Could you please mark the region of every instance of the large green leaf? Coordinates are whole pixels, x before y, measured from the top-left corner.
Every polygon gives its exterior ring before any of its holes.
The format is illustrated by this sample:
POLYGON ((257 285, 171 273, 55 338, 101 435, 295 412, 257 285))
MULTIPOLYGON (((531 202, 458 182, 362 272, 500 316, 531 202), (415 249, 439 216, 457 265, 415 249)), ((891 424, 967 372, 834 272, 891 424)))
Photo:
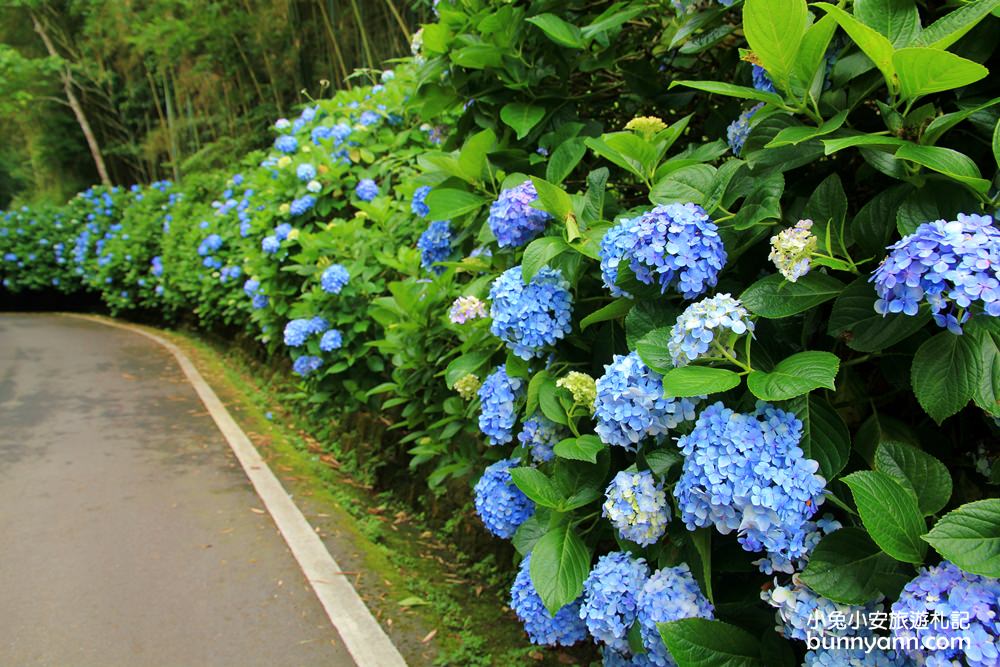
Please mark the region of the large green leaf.
POLYGON ((551 13, 543 13, 526 19, 528 23, 532 23, 541 29, 549 39, 559 45, 574 48, 583 48, 586 44, 580 29, 576 26, 551 13))
POLYGON ((992 149, 995 161, 1000 168, 1000 121, 999 119, 995 127, 992 139, 992 149))
POLYGON ((810 26, 801 41, 791 77, 792 88, 795 95, 803 98, 807 92, 818 98, 826 79, 826 55, 834 33, 837 27, 836 21, 830 16, 824 16, 810 26))
POLYGON ((921 406, 938 424, 961 410, 973 397, 978 387, 981 369, 981 362, 977 339, 973 336, 963 335, 959 336, 945 331, 924 342, 915 354, 911 369, 911 380, 914 392, 921 406))
POLYGON ((760 657, 760 646, 756 638, 744 630, 724 622, 699 618, 688 618, 658 625, 661 636, 678 667, 764 667, 760 657))
POLYGON ((819 127, 803 126, 795 126, 782 129, 764 148, 773 148, 788 145, 796 145, 805 141, 829 134, 840 128, 846 120, 848 114, 848 110, 843 110, 824 122, 819 127))
POLYGON ((993 498, 965 504, 944 516, 924 538, 942 556, 964 570, 972 573, 995 578, 1000 577, 1000 499, 993 498))
POLYGON ((788 89, 790 76, 794 67, 800 44, 809 24, 809 17, 806 0, 746 0, 743 11, 743 30, 750 47, 779 89, 788 89))
POLYGON ((842 282, 824 273, 814 271, 793 282, 786 281, 780 274, 773 274, 759 280, 746 289, 739 299, 754 314, 770 319, 777 319, 791 316, 807 310, 836 297, 842 292, 845 286, 842 282))
POLYGON ((875 29, 890 40, 894 47, 900 47, 909 44, 919 33, 921 28, 918 10, 914 0, 857 0, 854 4, 854 14, 865 24, 875 29))
POLYGON ((534 587, 546 608, 553 616, 564 606, 576 600, 582 592, 583 583, 590 571, 590 553, 570 523, 566 522, 552 529, 537 541, 532 551, 529 572, 534 587))
POLYGON ((924 307, 917 316, 909 316, 901 313, 882 316, 874 310, 876 296, 873 286, 868 282, 866 277, 862 277, 849 284, 834 304, 828 324, 828 332, 831 336, 843 338, 849 347, 857 351, 869 353, 886 349, 909 337, 925 326, 930 320, 930 314, 924 307))
POLYGON ((627 345, 631 349, 635 349, 639 341, 653 330, 672 327, 676 320, 678 313, 676 309, 660 300, 654 299, 639 300, 628 313, 625 320, 626 338, 627 345))
POLYGON ((888 440, 879 443, 874 460, 875 469, 890 475, 905 488, 909 489, 917 499, 919 508, 925 516, 936 513, 946 505, 952 494, 952 481, 949 472, 941 461, 917 448, 900 442, 888 440))
POLYGON ((650 192, 650 200, 656 204, 683 203, 694 203, 702 206, 706 201, 714 183, 716 171, 713 167, 703 164, 696 164, 681 168, 670 173, 655 184, 650 192))
POLYGON ((701 366, 685 366, 667 371, 663 378, 664 396, 668 398, 691 397, 711 394, 726 391, 739 385, 742 380, 738 374, 730 370, 701 366))
POLYGON ((606 449, 607 445, 600 440, 597 436, 588 434, 575 438, 569 438, 561 441, 554 446, 554 453, 558 456, 567 459, 585 461, 591 463, 597 463, 597 454, 606 449))
POLYGON ((981 65, 946 51, 924 47, 911 47, 898 50, 893 55, 893 62, 899 78, 901 96, 905 99, 913 99, 920 96, 966 86, 988 76, 989 71, 981 65))
POLYGON ((546 168, 546 180, 554 184, 559 184, 570 174, 586 153, 586 147, 582 138, 575 137, 562 143, 553 151, 546 168))
POLYGON ((506 103, 501 109, 500 114, 501 119, 516 132, 518 141, 523 138, 541 121, 545 114, 545 107, 518 102, 506 103))
POLYGON ((803 429, 800 445, 806 457, 817 461, 819 465, 819 473, 830 483, 845 467, 850 456, 851 446, 850 432, 843 420, 834 408, 825 400, 815 395, 808 396, 802 396, 790 401, 787 407, 802 421, 803 429))
POLYGON ((622 318, 633 308, 634 304, 632 300, 625 298, 618 298, 582 319, 580 325, 581 331, 596 323, 622 318))
POLYGON ((915 45, 926 46, 937 49, 946 49, 960 39, 981 21, 988 16, 1000 6, 1000 0, 973 0, 934 22, 920 33, 915 41, 915 45))
POLYGON ((736 85, 722 82, 710 81, 682 80, 676 80, 670 83, 670 88, 677 86, 684 86, 710 93, 731 97, 754 100, 779 105, 783 105, 783 99, 776 94, 760 91, 754 88, 736 85))
POLYGON ((976 405, 994 417, 1000 417, 1000 325, 995 324, 992 318, 983 317, 975 319, 965 330, 977 339, 980 351, 981 369, 979 383, 973 398, 976 405))
POLYGON ((922 562, 927 547, 920 537, 926 532, 926 525, 913 495, 890 476, 884 473, 875 471, 859 471, 842 478, 851 490, 864 526, 873 539, 885 553, 900 561, 914 563, 922 562))
POLYGON ((835 380, 839 367, 839 358, 830 352, 808 351, 795 354, 780 361, 771 372, 752 371, 747 378, 748 388, 756 397, 766 401, 774 401, 791 399, 819 388, 835 389, 835 380))
POLYGON ((428 218, 438 220, 452 220, 463 214, 477 209, 486 203, 486 199, 479 195, 462 190, 449 188, 433 188, 427 196, 426 203, 429 209, 428 218))
POLYGON ((854 527, 846 527, 825 536, 811 553, 807 567, 800 576, 801 580, 815 592, 835 602, 853 605, 863 605, 876 599, 880 594, 877 582, 880 573, 891 568, 894 564, 871 539, 864 530, 854 527))
POLYGON ((866 25, 839 7, 825 2, 814 3, 834 18, 841 27, 871 60, 882 73, 891 92, 896 90, 895 71, 892 61, 894 49, 889 39, 874 29, 866 25))
POLYGON ((960 152, 947 148, 935 146, 922 146, 908 143, 898 149, 895 154, 897 159, 905 159, 916 163, 961 182, 965 184, 977 192, 986 193, 990 187, 990 181, 982 178, 978 167, 972 159, 960 152))
POLYGON ((556 488, 546 475, 537 469, 529 467, 518 467, 510 470, 511 477, 515 485, 529 498, 537 504, 544 507, 557 508, 564 502, 565 498, 556 488))
POLYGON ((636 343, 635 350, 646 365, 653 370, 662 375, 674 368, 672 357, 666 344, 670 336, 671 328, 664 327, 651 330, 647 333, 636 343))
POLYGON ((561 237, 541 237, 531 242, 525 249, 522 261, 522 277, 525 284, 529 283, 533 277, 553 259, 562 253, 572 249, 561 237))

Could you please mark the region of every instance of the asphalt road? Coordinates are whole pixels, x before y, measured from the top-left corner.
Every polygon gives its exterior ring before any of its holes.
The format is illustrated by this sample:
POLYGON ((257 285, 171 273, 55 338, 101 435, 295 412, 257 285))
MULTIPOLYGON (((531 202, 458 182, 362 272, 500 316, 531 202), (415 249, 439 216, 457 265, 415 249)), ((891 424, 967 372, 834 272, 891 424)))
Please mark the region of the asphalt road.
POLYGON ((168 352, 138 335, 77 319, 52 315, 0 314, 0 666, 12 667, 49 665, 55 667, 243 667, 350 666, 354 664, 220 433, 168 352))

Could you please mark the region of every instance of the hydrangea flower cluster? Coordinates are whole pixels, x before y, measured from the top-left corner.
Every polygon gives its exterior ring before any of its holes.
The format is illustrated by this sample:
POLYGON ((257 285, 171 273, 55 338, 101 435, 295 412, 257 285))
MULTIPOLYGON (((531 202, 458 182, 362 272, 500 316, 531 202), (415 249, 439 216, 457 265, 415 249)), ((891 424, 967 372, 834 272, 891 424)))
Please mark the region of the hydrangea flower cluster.
POLYGON ((745 414, 737 413, 718 402, 706 407, 699 416, 693 431, 678 440, 678 445, 685 457, 681 476, 674 491, 683 520, 689 530, 714 525, 723 535, 738 530, 740 544, 748 551, 766 551, 790 562, 806 556, 809 532, 813 527, 809 521, 824 500, 825 480, 817 474, 818 462, 805 457, 799 443, 802 433, 802 422, 793 414, 758 401, 755 413, 745 414))
POLYGON ((320 357, 304 355, 295 359, 293 363, 293 371, 297 374, 303 377, 307 377, 322 367, 323 361, 320 357))
POLYGON ((675 567, 664 568, 655 572, 647 581, 639 594, 637 618, 640 624, 640 632, 649 661, 658 667, 676 667, 676 663, 670 655, 661 637, 657 624, 688 618, 714 619, 714 608, 702 593, 687 564, 683 563, 675 567))
POLYGON ((624 470, 618 472, 605 492, 606 500, 602 507, 602 516, 607 517, 623 538, 644 546, 656 543, 663 535, 670 520, 670 510, 662 484, 658 484, 650 470, 635 472, 624 470))
POLYGON ((864 620, 870 613, 881 610, 881 605, 870 604, 863 606, 855 606, 837 603, 819 595, 803 584, 797 573, 792 575, 791 582, 788 586, 778 585, 776 580, 774 587, 761 592, 761 599, 776 609, 777 626, 776 630, 786 638, 806 641, 808 635, 819 636, 852 636, 871 632, 864 622, 844 626, 833 622, 832 614, 842 614, 842 618, 857 617, 864 620))
POLYGON ((430 209, 426 203, 426 198, 431 190, 431 186, 420 186, 414 193, 411 202, 411 211, 420 217, 426 217, 429 213, 430 209))
POLYGON ((800 557, 791 560, 779 553, 769 553, 752 563, 764 574, 772 575, 777 572, 790 573, 804 570, 808 564, 808 557, 824 536, 842 528, 842 524, 830 514, 825 514, 822 518, 807 522, 803 525, 804 539, 800 557))
POLYGON ((329 352, 341 348, 343 344, 342 332, 337 329, 330 329, 324 333, 320 340, 319 346, 322 351, 329 352))
POLYGON ((752 68, 752 77, 753 87, 763 92, 768 92, 775 93, 776 91, 771 78, 765 69, 759 65, 753 63, 752 68))
POLYGON ((421 251, 421 266, 426 269, 436 274, 443 273, 445 269, 441 266, 435 266, 439 262, 446 261, 451 252, 451 243, 452 237, 449 221, 432 221, 418 239, 417 246, 421 251))
POLYGON ((355 189, 355 193, 360 200, 367 202, 374 200, 379 195, 379 190, 378 186, 373 179, 361 179, 355 189))
POLYGON ((627 634, 635 620, 638 610, 638 596, 649 577, 650 571, 643 558, 634 558, 628 553, 619 551, 606 554, 599 558, 584 583, 583 601, 579 616, 584 620, 591 635, 611 649, 622 654, 629 653, 627 634))
POLYGON ((519 185, 502 191, 497 200, 491 205, 488 220, 489 226, 501 248, 523 246, 540 234, 551 217, 547 212, 534 208, 530 205, 539 198, 533 182, 526 180, 519 185))
POLYGON ((524 381, 519 378, 507 376, 506 365, 501 365, 486 378, 478 392, 481 403, 481 408, 478 424, 481 432, 488 437, 491 445, 501 445, 510 442, 513 437, 512 431, 516 421, 515 402, 524 392, 524 381))
POLYGON ((204 257, 220 249, 223 243, 223 239, 217 234, 211 234, 201 242, 198 248, 198 255, 204 257))
POLYGON ((296 170, 296 175, 299 180, 305 182, 310 181, 316 177, 317 173, 315 166, 309 163, 303 163, 298 166, 296 170))
POLYGON ((315 317, 311 318, 293 319, 286 324, 284 331, 284 341, 287 346, 292 347, 298 347, 304 344, 311 335, 323 333, 329 328, 329 324, 322 317, 315 317))
POLYGON ((553 447, 566 436, 565 431, 556 423, 550 420, 538 410, 533 416, 523 422, 522 430, 518 435, 518 441, 529 449, 534 460, 540 463, 550 461, 554 456, 553 447))
POLYGON ((316 198, 311 195, 304 195, 303 197, 294 199, 291 203, 289 209, 291 215, 296 216, 303 215, 314 207, 316 203, 316 198))
POLYGON ((727 129, 727 142, 734 156, 739 157, 746 140, 752 128, 751 121, 752 117, 765 105, 761 103, 740 114, 740 116, 729 125, 727 129))
POLYGON ((989 316, 1000 317, 1000 233, 989 216, 959 214, 954 222, 941 220, 922 224, 911 234, 889 247, 891 251, 872 276, 878 298, 874 307, 879 314, 899 313, 916 316, 920 300, 927 300, 936 323, 956 334, 961 334, 961 325, 971 316, 968 309, 978 302, 989 316))
POLYGON ((927 637, 953 638, 964 637, 971 641, 967 648, 953 647, 935 650, 921 647, 908 653, 920 663, 935 667, 965 664, 971 667, 994 667, 1000 664, 1000 580, 965 572, 949 561, 944 561, 937 566, 921 569, 916 577, 905 585, 899 599, 892 606, 892 612, 912 618, 925 615, 930 621, 925 628, 914 629, 911 624, 892 630, 895 636, 901 638, 916 637, 919 643, 927 637), (964 629, 953 627, 951 616, 952 612, 969 613, 968 627, 964 629))
POLYGON ((795 282, 810 271, 811 265, 811 257, 817 246, 817 239, 812 233, 811 229, 813 222, 807 219, 798 221, 794 227, 787 228, 771 238, 771 251, 768 258, 776 267, 783 277, 790 282, 795 282))
POLYGON ((535 505, 512 481, 510 469, 518 465, 518 459, 504 459, 488 466, 474 488, 476 510, 487 529, 496 536, 505 539, 511 539, 521 524, 534 514, 535 505))
MULTIPOLYGON (((733 334, 738 335, 754 332, 754 325, 746 308, 729 294, 719 294, 688 306, 677 319, 671 330, 667 346, 675 366, 679 367, 684 366, 704 355, 716 341, 716 337, 722 330, 727 329, 733 334)), ((728 343, 719 342, 728 348, 728 343)))
POLYGON ((482 384, 479 379, 475 374, 469 373, 455 381, 454 386, 455 391, 465 400, 469 401, 476 397, 476 395, 482 384))
POLYGON ((668 399, 663 396, 662 376, 648 368, 635 351, 627 355, 615 355, 611 364, 605 366, 605 374, 596 380, 596 398, 594 405, 595 432, 606 443, 631 450, 644 438, 663 434, 683 422, 695 419, 695 402, 691 399, 668 399))
POLYGON ((556 386, 560 388, 564 388, 568 390, 572 396, 575 404, 586 407, 592 413, 597 396, 596 380, 588 374, 576 371, 570 371, 567 375, 557 380, 556 386))
POLYGON ((275 140, 274 145, 275 149, 280 152, 288 154, 293 153, 298 150, 298 141, 294 136, 288 135, 282 135, 275 140))
POLYGON ((463 324, 471 320, 486 317, 485 303, 475 296, 460 296, 452 304, 449 314, 449 318, 452 323, 459 324, 463 324))
POLYGON ((348 283, 350 278, 349 273, 343 265, 339 264, 332 264, 323 271, 320 281, 322 290, 327 293, 332 294, 339 294, 348 283))
POLYGON ((491 332, 506 343, 508 348, 520 358, 527 360, 544 355, 544 348, 553 345, 571 331, 572 297, 569 291, 569 285, 559 270, 546 267, 535 274, 526 286, 523 280, 521 266, 516 266, 504 272, 492 284, 489 295, 491 302, 491 332))
POLYGON ((605 646, 602 652, 602 667, 655 667, 655 665, 645 653, 633 655, 619 652, 609 647, 605 646))
POLYGON ((260 283, 258 279, 251 278, 244 282, 244 292, 251 300, 252 308, 259 309, 267 307, 269 302, 268 297, 260 292, 260 283))
POLYGON ((523 623, 530 640, 535 644, 554 646, 569 646, 585 639, 587 635, 587 628, 579 616, 581 600, 574 601, 560 609, 553 617, 545 607, 530 578, 530 553, 522 561, 511 590, 510 607, 523 623))
POLYGON ((280 249, 280 241, 275 236, 271 235, 264 238, 261 245, 263 252, 267 254, 276 254, 280 249))
POLYGON ((693 299, 717 283, 717 278, 727 259, 726 251, 715 224, 701 207, 691 203, 660 205, 631 220, 624 220, 608 230, 602 239, 600 251, 602 277, 605 285, 614 296, 633 296, 617 286, 619 267, 623 262, 632 270, 638 280, 647 285, 658 285, 663 293, 670 287, 688 299, 693 299))

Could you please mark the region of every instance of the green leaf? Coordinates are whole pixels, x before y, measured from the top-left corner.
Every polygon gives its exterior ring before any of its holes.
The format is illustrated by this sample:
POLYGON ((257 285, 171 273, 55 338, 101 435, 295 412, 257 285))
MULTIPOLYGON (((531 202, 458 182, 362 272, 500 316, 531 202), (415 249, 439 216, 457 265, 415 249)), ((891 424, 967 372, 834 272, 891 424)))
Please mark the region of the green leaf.
POLYGON ((921 188, 910 194, 901 204, 896 215, 896 227, 901 236, 912 234, 918 226, 926 222, 941 219, 954 219, 956 214, 978 204, 975 196, 959 182, 938 182, 932 187, 921 188))
POLYGON ((551 378, 549 371, 545 370, 541 370, 532 377, 528 385, 526 401, 525 414, 532 415, 538 408, 538 398, 540 391, 542 385, 551 378))
POLYGON ((990 187, 990 181, 982 178, 979 170, 974 161, 962 153, 948 148, 933 146, 923 146, 906 143, 896 153, 896 158, 909 160, 961 182, 980 193, 986 193, 990 187))
POLYGON ((497 68, 503 65, 502 52, 494 46, 486 44, 473 44, 451 50, 449 57, 455 64, 465 68, 474 69, 497 68))
POLYGON ((646 452, 645 457, 646 463, 651 471, 658 476, 665 477, 668 472, 672 467, 683 464, 684 458, 675 448, 671 449, 665 448, 657 450, 646 452))
POLYGON ((854 4, 854 14, 863 22, 888 38, 894 47, 900 47, 909 44, 919 33, 921 28, 919 13, 914 0, 857 0, 854 4))
POLYGON ((584 48, 586 43, 579 28, 550 13, 544 13, 527 19, 527 23, 532 23, 541 29, 549 39, 559 45, 571 48, 584 48))
POLYGON ((520 102, 510 102, 501 107, 500 116, 504 123, 516 131, 518 140, 523 139, 542 119, 545 115, 545 108, 520 102))
POLYGON ((666 342, 670 336, 671 328, 664 327, 651 330, 636 343, 636 351, 644 363, 651 369, 662 375, 673 369, 672 357, 667 347, 666 342))
POLYGON ((917 351, 914 357, 911 370, 911 380, 914 392, 920 404, 929 415, 939 424, 962 409, 974 395, 978 386, 981 369, 981 363, 977 341, 973 336, 963 335, 958 336, 945 331, 924 342, 917 351))
POLYGON ((831 255, 847 251, 844 225, 846 220, 848 201, 840 177, 834 172, 822 181, 810 196, 802 213, 803 218, 813 220, 814 224, 812 231, 817 238, 820 252, 831 255))
POLYGON ((991 321, 974 319, 972 324, 967 328, 967 332, 976 337, 979 341, 981 368, 979 384, 973 398, 976 405, 994 417, 1000 417, 1000 327, 996 326, 988 327, 979 325, 980 321, 991 321))
POLYGON ((721 621, 709 620, 701 618, 687 618, 667 623, 658 623, 657 626, 670 654, 680 667, 763 667, 760 657, 760 647, 756 638, 745 630, 721 621))
POLYGON ((716 171, 713 167, 703 164, 695 164, 677 170, 670 173, 654 185, 650 192, 650 201, 656 204, 685 203, 694 203, 700 205, 705 203, 714 183, 716 171))
POLYGON ((803 428, 800 446, 805 456, 818 462, 819 472, 829 484, 846 466, 850 456, 851 446, 850 432, 840 415, 826 400, 814 395, 810 395, 796 398, 789 402, 788 407, 802 422, 803 428))
POLYGON ((851 230, 856 241, 867 255, 882 256, 896 228, 895 222, 899 208, 908 195, 912 193, 912 187, 907 184, 901 184, 878 193, 858 211, 851 223, 851 230))
POLYGON ((837 26, 835 20, 829 16, 823 16, 807 30, 801 42, 792 73, 791 81, 793 90, 796 96, 803 97, 809 92, 818 99, 826 78, 826 54, 837 26))
POLYGON ((1000 103, 1000 97, 996 97, 981 104, 954 112, 935 117, 928 125, 924 131, 921 138, 921 143, 927 145, 933 145, 945 133, 959 123, 972 115, 977 113, 982 110, 1000 103))
POLYGON ((590 571, 590 553, 570 523, 565 523, 552 529, 539 540, 532 551, 529 572, 534 587, 549 613, 554 616, 561 608, 577 599, 582 592, 583 583, 590 571))
POLYGON ((756 89, 722 82, 710 81, 676 80, 670 83, 670 89, 676 86, 684 86, 705 92, 743 99, 749 99, 781 106, 784 102, 781 97, 773 93, 762 92, 756 89))
POLYGON ((895 77, 895 70, 892 62, 893 46, 889 39, 860 21, 839 7, 825 2, 817 2, 814 6, 821 8, 834 18, 841 27, 871 60, 882 73, 890 90, 895 92, 896 88, 895 77))
POLYGON ((561 237, 541 237, 533 241, 525 248, 522 260, 522 277, 525 284, 529 283, 533 277, 553 259, 562 253, 572 249, 561 237))
POLYGON ((922 31, 916 40, 916 45, 925 46, 937 49, 946 49, 960 39, 983 19, 995 10, 1000 7, 1000 0, 973 0, 934 22, 922 31))
MULTIPOLYGON (((746 197, 732 223, 733 228, 739 231, 748 229, 766 220, 779 220, 781 216, 781 199, 785 186, 785 180, 782 173, 773 173, 766 177, 754 181, 755 186, 752 192, 746 197)), ((784 149, 774 149, 766 151, 758 151, 768 153, 774 150, 780 151, 784 149)))
POLYGON ((852 527, 846 527, 824 536, 813 550, 806 568, 800 576, 801 580, 815 592, 835 602, 852 605, 863 605, 876 599, 881 593, 876 583, 880 573, 890 568, 892 563, 863 529, 852 527))
POLYGON ((795 354, 779 362, 771 372, 753 371, 747 376, 747 386, 756 397, 766 401, 787 400, 807 393, 818 388, 835 389, 835 380, 839 367, 839 358, 830 352, 807 351, 795 354))
POLYGON ((924 538, 942 556, 962 569, 971 573, 994 578, 1000 577, 1000 499, 992 498, 965 504, 945 515, 924 538))
POLYGON ((460 177, 470 183, 478 183, 488 176, 488 162, 487 155, 489 151, 493 149, 496 143, 496 137, 492 130, 486 129, 474 135, 466 141, 461 150, 458 159, 458 165, 460 172, 460 177))
POLYGON ((549 213, 558 220, 563 221, 573 212, 572 200, 562 188, 537 177, 530 177, 537 192, 539 208, 549 213))
POLYGON ((679 312, 673 307, 657 300, 640 300, 629 312, 625 319, 626 339, 627 346, 631 349, 635 349, 639 340, 655 329, 673 327, 679 312))
POLYGON ((517 467, 510 470, 512 481, 525 495, 537 504, 544 507, 557 508, 565 501, 565 497, 556 488, 550 479, 543 473, 535 468, 525 467, 517 467))
POLYGON ((883 135, 858 134, 842 138, 822 140, 825 154, 829 155, 844 149, 852 147, 863 146, 896 147, 902 146, 908 143, 904 140, 894 137, 883 135))
POLYGON ((593 37, 603 32, 616 29, 626 22, 644 12, 645 8, 641 6, 637 7, 628 7, 624 9, 619 9, 623 3, 615 3, 588 25, 582 28, 583 35, 589 38, 593 37))
POLYGON ((539 406, 545 416, 549 419, 559 424, 564 425, 568 425, 568 417, 564 408, 559 400, 558 394, 560 390, 557 386, 555 380, 550 377, 543 382, 539 388, 538 398, 539 406))
POLYGON ((575 438, 569 438, 561 441, 554 446, 554 452, 558 457, 574 460, 585 461, 591 463, 596 463, 598 454, 607 448, 607 445, 600 440, 597 436, 588 434, 575 438))
POLYGON ((754 314, 770 319, 778 319, 791 316, 803 312, 840 295, 845 286, 842 282, 826 274, 814 271, 790 283, 780 274, 773 274, 759 280, 746 289, 740 297, 740 301, 754 314))
POLYGON ((527 361, 513 353, 513 351, 508 350, 505 362, 506 373, 511 377, 522 378, 526 379, 529 375, 529 366, 527 361))
POLYGON ((456 381, 462 377, 469 374, 475 374, 484 366, 488 363, 492 355, 492 352, 482 351, 476 351, 467 353, 452 360, 448 365, 445 371, 445 378, 448 389, 452 389, 456 381))
POLYGON ((575 137, 562 143, 553 151, 546 168, 546 180, 554 184, 559 184, 571 173, 586 153, 586 147, 582 138, 575 137))
POLYGON ((634 304, 632 300, 625 298, 618 298, 582 319, 580 323, 581 332, 593 324, 605 321, 618 319, 625 316, 632 308, 634 304))
POLYGON ((904 487, 912 492, 922 513, 926 516, 936 513, 946 505, 952 494, 952 481, 949 472, 941 461, 917 448, 895 441, 881 441, 878 446, 874 461, 874 468, 892 477, 904 487))
POLYGON ((427 196, 426 203, 429 209, 428 215, 429 219, 440 220, 453 220, 464 214, 477 209, 486 203, 486 199, 478 195, 462 190, 447 188, 433 188, 427 196))
POLYGON ((536 512, 519 526, 512 539, 512 544, 521 556, 527 555, 534 547, 537 542, 548 532, 549 522, 549 517, 545 508, 536 508, 536 512))
POLYGON ((743 30, 750 47, 779 89, 787 90, 789 86, 789 79, 795 64, 800 44, 809 24, 809 16, 806 0, 746 0, 743 11, 743 30))
POLYGON ((926 546, 921 539, 926 527, 915 497, 887 474, 875 471, 859 471, 842 478, 851 490, 863 523, 869 534, 885 553, 900 561, 912 563, 921 563, 926 552, 926 546))
POLYGON ((834 304, 828 325, 828 332, 831 336, 843 338, 851 349, 867 353, 878 352, 888 348, 908 338, 924 327, 932 318, 925 307, 915 316, 909 316, 902 313, 882 315, 874 310, 876 295, 873 286, 867 282, 867 277, 861 277, 847 286, 834 304))
POLYGON ((701 366, 686 366, 669 370, 663 377, 664 396, 668 398, 690 397, 713 394, 729 390, 739 385, 742 378, 736 373, 730 370, 701 366))
POLYGON ((893 63, 899 77, 901 97, 908 100, 927 94, 963 87, 986 77, 990 72, 984 66, 946 51, 924 47, 911 47, 898 50, 893 55, 893 63))
POLYGON ((994 157, 999 168, 1000 166, 1000 121, 999 119, 995 128, 992 139, 992 149, 994 157))
POLYGON ((764 148, 773 148, 788 145, 796 145, 804 141, 829 134, 841 128, 847 117, 849 111, 845 109, 824 122, 818 127, 802 126, 788 127, 781 130, 764 148))

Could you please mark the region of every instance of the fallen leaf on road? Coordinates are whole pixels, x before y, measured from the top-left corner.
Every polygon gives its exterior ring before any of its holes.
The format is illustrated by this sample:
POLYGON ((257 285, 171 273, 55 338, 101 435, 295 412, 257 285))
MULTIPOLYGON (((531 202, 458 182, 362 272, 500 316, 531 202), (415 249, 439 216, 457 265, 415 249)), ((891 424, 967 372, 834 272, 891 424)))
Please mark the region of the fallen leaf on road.
POLYGON ((421 641, 421 643, 426 644, 432 640, 436 635, 438 631, 437 629, 434 629, 425 636, 421 641))
POLYGON ((265 511, 257 508, 250 508, 251 511, 258 514, 265 514, 265 511))

